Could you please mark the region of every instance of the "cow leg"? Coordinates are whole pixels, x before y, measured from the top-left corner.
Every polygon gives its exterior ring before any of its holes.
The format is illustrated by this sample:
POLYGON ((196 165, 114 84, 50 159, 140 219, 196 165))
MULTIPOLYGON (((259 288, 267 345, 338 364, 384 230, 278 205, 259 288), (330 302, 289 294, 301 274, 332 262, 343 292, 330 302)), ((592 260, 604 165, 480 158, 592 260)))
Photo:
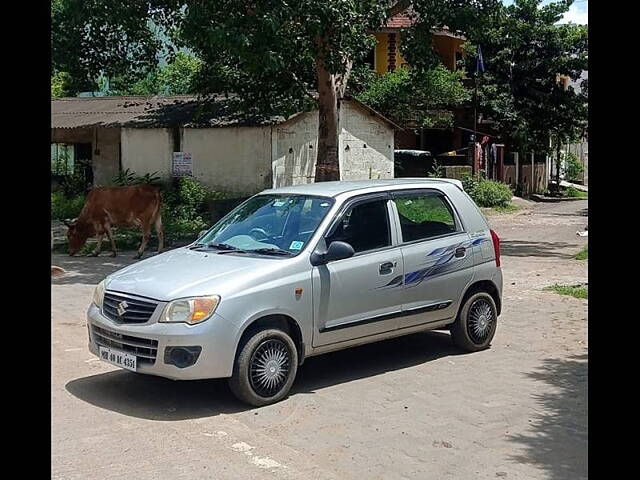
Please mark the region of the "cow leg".
POLYGON ((110 256, 112 257, 116 257, 117 255, 117 251, 116 246, 111 228, 110 224, 105 224, 104 227, 104 231, 105 229, 106 233, 111 245, 112 252, 110 256))
POLYGON ((134 258, 138 259, 141 258, 147 245, 149 239, 151 234, 151 229, 150 224, 149 226, 145 226, 143 229, 143 234, 141 243, 137 254, 134 258))
POLYGON ((156 219, 155 224, 156 233, 158 237, 158 248, 157 253, 161 253, 163 251, 164 247, 164 235, 162 221, 160 214, 159 213, 156 219))
POLYGON ((97 244, 95 248, 92 253, 87 256, 91 256, 95 257, 99 255, 101 251, 104 233, 99 233, 97 236, 97 244))

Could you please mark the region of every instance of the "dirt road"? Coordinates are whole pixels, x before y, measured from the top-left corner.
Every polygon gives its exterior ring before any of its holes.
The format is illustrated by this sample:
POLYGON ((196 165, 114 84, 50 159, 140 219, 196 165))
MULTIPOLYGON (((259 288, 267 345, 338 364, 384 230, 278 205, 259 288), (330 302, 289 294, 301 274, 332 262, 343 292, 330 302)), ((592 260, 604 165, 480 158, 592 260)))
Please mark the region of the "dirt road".
POLYGON ((115 258, 72 258, 55 255, 52 263, 64 267, 70 274, 52 281, 52 474, 57 479, 288 479, 497 479, 539 479, 572 480, 587 478, 587 302, 541 290, 552 283, 579 284, 587 280, 587 263, 572 258, 588 240, 575 234, 587 224, 587 201, 535 205, 532 210, 491 216, 489 221, 503 239, 504 307, 492 349, 474 354, 460 354, 452 345, 446 332, 423 333, 309 359, 301 368, 289 399, 262 409, 246 409, 231 396, 224 381, 178 382, 126 372, 104 364, 88 353, 85 314, 95 284, 108 273, 132 262, 132 254, 115 258))

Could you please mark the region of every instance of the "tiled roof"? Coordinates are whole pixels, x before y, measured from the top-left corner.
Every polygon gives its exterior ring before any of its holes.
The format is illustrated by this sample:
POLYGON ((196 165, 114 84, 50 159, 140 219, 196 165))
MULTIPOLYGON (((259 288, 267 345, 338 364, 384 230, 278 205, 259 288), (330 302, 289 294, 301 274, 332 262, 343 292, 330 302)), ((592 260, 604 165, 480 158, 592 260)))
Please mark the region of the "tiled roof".
POLYGON ((416 21, 415 15, 408 10, 406 10, 398 14, 386 21, 386 28, 407 28, 412 26, 416 21))
MULTIPOLYGON (((161 128, 178 126, 197 128, 210 128, 232 126, 250 126, 273 125, 285 122, 299 114, 286 118, 280 115, 268 116, 246 115, 233 97, 219 95, 212 98, 199 98, 195 96, 178 95, 180 96, 124 96, 102 97, 69 97, 51 100, 51 128, 114 127, 161 128)), ((343 99, 360 105, 372 115, 379 117, 393 128, 402 129, 383 115, 348 95, 343 99)))
POLYGON ((51 128, 71 128, 100 126, 104 127, 111 126, 153 128, 178 126, 197 127, 248 126, 275 124, 286 120, 280 116, 265 117, 249 116, 242 113, 232 99, 220 96, 210 99, 201 99, 195 96, 178 95, 180 96, 152 96, 74 97, 53 99, 51 103, 51 128))

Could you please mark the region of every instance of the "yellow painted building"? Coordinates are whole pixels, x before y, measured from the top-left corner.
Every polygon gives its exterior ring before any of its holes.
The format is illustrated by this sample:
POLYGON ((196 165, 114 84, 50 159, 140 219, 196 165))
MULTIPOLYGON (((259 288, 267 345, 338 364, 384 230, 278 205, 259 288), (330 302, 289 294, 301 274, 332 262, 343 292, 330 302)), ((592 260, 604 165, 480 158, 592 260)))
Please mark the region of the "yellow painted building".
MULTIPOLYGON (((401 34, 399 29, 386 28, 381 31, 374 33, 377 41, 373 54, 373 58, 369 57, 369 61, 377 74, 382 74, 409 65, 400 52, 401 34)), ((446 30, 434 33, 433 40, 433 48, 437 51, 441 58, 444 65, 451 70, 455 70, 457 61, 465 57, 462 48, 465 39, 446 30)))

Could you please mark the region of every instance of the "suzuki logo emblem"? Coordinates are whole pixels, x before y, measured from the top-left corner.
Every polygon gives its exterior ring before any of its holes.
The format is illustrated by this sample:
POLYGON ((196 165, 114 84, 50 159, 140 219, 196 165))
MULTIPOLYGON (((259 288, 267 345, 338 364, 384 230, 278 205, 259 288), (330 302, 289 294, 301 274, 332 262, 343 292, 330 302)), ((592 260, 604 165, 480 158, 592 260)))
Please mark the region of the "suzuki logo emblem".
POLYGON ((127 302, 125 301, 123 301, 119 303, 117 308, 117 312, 120 317, 124 315, 128 306, 127 302))

